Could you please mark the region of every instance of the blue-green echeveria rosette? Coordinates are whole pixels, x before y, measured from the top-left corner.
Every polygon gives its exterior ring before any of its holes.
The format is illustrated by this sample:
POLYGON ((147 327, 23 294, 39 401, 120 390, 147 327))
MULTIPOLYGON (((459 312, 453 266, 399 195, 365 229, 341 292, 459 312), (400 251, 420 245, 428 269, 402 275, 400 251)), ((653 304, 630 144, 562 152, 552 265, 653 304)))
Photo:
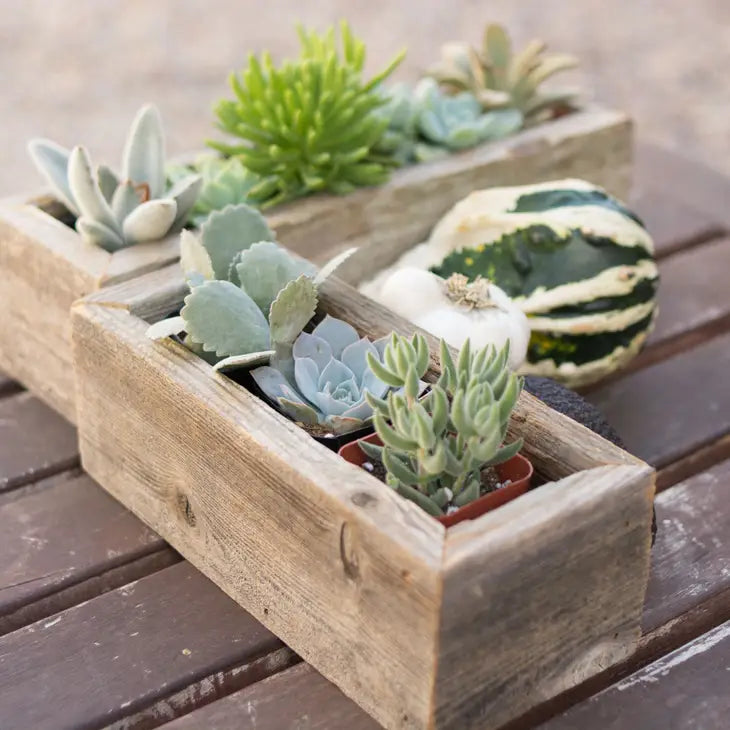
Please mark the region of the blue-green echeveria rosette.
POLYGON ((328 315, 311 333, 301 332, 293 346, 293 381, 284 376, 279 369, 269 366, 260 367, 252 371, 252 376, 260 388, 286 414, 296 421, 309 426, 320 427, 335 435, 341 435, 362 427, 372 418, 373 412, 364 396, 368 392, 381 399, 391 388, 375 376, 367 364, 368 352, 381 361, 388 338, 372 342, 366 338, 361 338, 353 327, 345 322, 328 315))

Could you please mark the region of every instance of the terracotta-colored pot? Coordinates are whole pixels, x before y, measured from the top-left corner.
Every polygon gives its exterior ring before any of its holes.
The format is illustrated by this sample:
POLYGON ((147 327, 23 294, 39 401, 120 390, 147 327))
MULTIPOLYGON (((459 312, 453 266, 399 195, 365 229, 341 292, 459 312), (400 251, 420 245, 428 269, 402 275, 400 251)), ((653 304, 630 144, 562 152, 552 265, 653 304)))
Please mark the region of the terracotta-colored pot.
MULTIPOLYGON (((509 485, 488 493, 448 515, 443 515, 435 518, 446 527, 450 527, 464 520, 474 519, 513 500, 527 492, 533 473, 533 467, 530 461, 519 453, 510 459, 495 467, 501 482, 511 480, 509 485)), ((338 454, 349 462, 360 467, 369 460, 358 444, 363 441, 377 445, 383 445, 378 435, 374 433, 363 439, 354 440, 339 449, 338 454)))

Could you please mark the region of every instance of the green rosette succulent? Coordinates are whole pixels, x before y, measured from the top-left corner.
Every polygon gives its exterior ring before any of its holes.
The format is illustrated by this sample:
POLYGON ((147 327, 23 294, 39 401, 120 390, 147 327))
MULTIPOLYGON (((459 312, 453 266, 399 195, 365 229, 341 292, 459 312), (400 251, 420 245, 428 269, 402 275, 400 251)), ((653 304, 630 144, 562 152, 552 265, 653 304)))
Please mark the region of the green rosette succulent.
POLYGON ((199 173, 202 178, 202 187, 199 195, 188 216, 188 221, 198 228, 205 222, 210 214, 231 205, 249 202, 249 192, 260 182, 260 178, 242 165, 238 159, 225 159, 212 154, 201 156, 190 165, 170 165, 167 169, 168 179, 174 183, 192 173, 199 173))
POLYGON ((246 68, 239 75, 232 73, 230 80, 235 99, 219 101, 215 110, 221 130, 242 139, 241 145, 213 141, 208 143, 226 156, 238 158, 244 166, 262 180, 249 191, 249 199, 266 207, 315 192, 347 193, 360 186, 381 184, 387 180, 391 168, 397 164, 389 155, 378 153, 376 148, 387 127, 387 120, 374 112, 385 102, 377 87, 402 60, 404 53, 397 55, 386 68, 368 81, 361 79, 365 58, 365 44, 353 36, 347 24, 341 23, 341 51, 339 51, 333 27, 323 37, 299 28, 302 51, 298 59, 275 66, 269 54, 265 53, 259 58, 251 54, 246 68))
POLYGON ((410 339, 394 334, 381 360, 368 355, 368 364, 378 378, 395 389, 384 399, 371 395, 365 396, 375 412, 373 422, 383 447, 360 441, 360 446, 369 457, 382 462, 387 471, 386 482, 401 495, 415 502, 432 515, 446 514, 481 497, 481 470, 505 462, 517 453, 522 445, 521 439, 504 446, 510 416, 522 388, 523 379, 511 372, 508 366, 509 345, 498 351, 492 345, 472 352, 468 339, 455 363, 445 342, 441 341, 441 375, 426 396, 419 398, 418 384, 428 368, 429 354, 425 339, 419 334, 410 339))
POLYGON ((286 414, 298 422, 320 428, 335 435, 341 435, 362 427, 372 418, 373 411, 366 399, 368 393, 381 398, 391 389, 373 373, 367 362, 368 355, 381 361, 388 338, 372 342, 366 338, 360 338, 356 330, 346 322, 328 315, 310 333, 302 332, 293 344, 294 378, 289 380, 276 368, 269 366, 260 367, 252 371, 252 376, 264 393, 286 414))
POLYGON ((484 31, 482 50, 476 50, 467 43, 459 42, 448 43, 441 48, 441 60, 429 69, 428 74, 455 94, 466 90, 475 96, 484 110, 511 107, 521 111, 528 124, 554 115, 572 104, 576 95, 572 90, 559 90, 543 92, 539 89, 542 83, 555 74, 577 66, 577 60, 572 56, 565 54, 543 55, 547 45, 542 40, 532 40, 519 52, 513 54, 511 41, 505 28, 497 24, 489 24, 484 31))
POLYGON ((82 238, 111 252, 138 243, 157 240, 182 227, 199 194, 202 182, 200 175, 191 173, 181 176, 170 187, 166 187, 164 136, 160 114, 154 106, 141 107, 131 126, 124 149, 121 178, 106 166, 99 166, 95 172, 85 147, 77 146, 70 151, 47 139, 33 139, 28 146, 30 155, 40 172, 51 186, 54 194, 77 218, 75 226, 82 238))
POLYGON ((499 139, 519 130, 523 123, 523 115, 516 109, 503 109, 484 112, 475 96, 467 91, 451 96, 443 93, 433 79, 427 78, 420 81, 415 90, 416 104, 418 109, 417 124, 419 132, 429 143, 441 146, 453 151, 472 147, 488 140, 499 139))

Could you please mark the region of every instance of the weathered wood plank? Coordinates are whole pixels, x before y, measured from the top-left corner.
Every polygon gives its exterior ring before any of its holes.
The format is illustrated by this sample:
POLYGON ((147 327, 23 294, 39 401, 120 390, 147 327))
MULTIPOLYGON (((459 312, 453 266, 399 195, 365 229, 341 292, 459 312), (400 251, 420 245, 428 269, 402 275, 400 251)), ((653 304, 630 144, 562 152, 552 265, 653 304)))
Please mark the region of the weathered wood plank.
POLYGON ((727 373, 730 366, 730 334, 726 334, 689 351, 627 376, 589 393, 587 397, 601 410, 620 435, 630 451, 657 467, 663 467, 722 437, 730 431, 730 391, 727 373))
POLYGON ((165 725, 165 730, 198 730, 203 727, 218 730, 293 730, 297 728, 309 730, 337 730, 344 727, 350 730, 376 730, 382 727, 309 665, 302 663, 286 670, 165 725))
POLYGON ((690 728, 705 730, 726 730, 730 713, 730 684, 728 676, 730 669, 730 622, 726 622, 632 675, 601 693, 542 726, 546 730, 624 730, 628 728, 661 728, 665 730, 686 730, 690 728))
MULTIPOLYGON (((652 566, 642 624, 645 633, 651 632, 688 612, 713 596, 730 589, 730 461, 725 461, 707 472, 700 474, 660 494, 656 501, 658 524, 657 541, 652 553, 652 566)), ((726 608, 730 614, 730 603, 726 608)))
POLYGON ((137 729, 155 726, 201 704, 260 679, 294 661, 292 654, 271 634, 187 563, 180 563, 0 638, 0 727, 44 729, 105 726, 124 720, 123 727, 137 729))
POLYGON ((88 476, 84 475, 0 505, 0 556, 0 634, 7 633, 169 565, 179 560, 160 538, 99 487, 88 476))
POLYGON ((29 393, 22 393, 0 400, 0 492, 16 488, 75 466, 79 461, 76 430, 62 418, 29 393))
POLYGON ((644 141, 635 148, 635 190, 639 192, 647 189, 667 195, 672 198, 680 197, 683 206, 691 208, 706 216, 708 220, 720 225, 725 231, 730 230, 730 209, 727 204, 730 199, 730 177, 707 166, 685 157, 680 153, 663 149, 655 145, 644 141))
MULTIPOLYGON (((632 207, 642 219, 655 243, 657 256, 661 258, 679 250, 689 248, 700 243, 722 235, 726 230, 722 224, 707 214, 682 200, 680 190, 674 189, 667 191, 653 187, 657 183, 655 179, 650 179, 645 182, 652 187, 637 190, 632 196, 632 207)), ((636 174, 640 186, 650 173, 637 167, 636 174)))
MULTIPOLYGON (((713 337, 730 329, 730 297, 728 293, 726 272, 730 270, 730 237, 724 237, 673 255, 660 262, 661 282, 658 293, 658 315, 655 327, 648 340, 647 346, 630 365, 630 370, 636 370, 668 358, 678 352, 692 348, 713 337)), ((626 373, 618 373, 619 378, 626 373)))

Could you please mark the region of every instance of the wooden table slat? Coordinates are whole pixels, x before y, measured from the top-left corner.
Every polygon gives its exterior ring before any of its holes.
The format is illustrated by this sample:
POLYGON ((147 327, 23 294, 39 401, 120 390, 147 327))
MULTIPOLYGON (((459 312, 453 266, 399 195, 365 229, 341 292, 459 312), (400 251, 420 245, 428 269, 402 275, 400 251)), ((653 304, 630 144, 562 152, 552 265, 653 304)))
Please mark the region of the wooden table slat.
POLYGON ((189 564, 182 562, 0 638, 0 728, 31 728, 37 730, 79 727, 101 727, 125 718, 124 728, 149 728, 223 694, 235 690, 289 665, 294 657, 276 638, 189 564))
POLYGON ((78 465, 79 461, 76 431, 68 422, 29 393, 24 392, 0 400, 0 493, 36 481, 78 465))
POLYGON ((218 730, 280 730, 300 728, 308 730, 377 730, 381 726, 332 684, 309 665, 301 663, 295 666, 164 725, 164 730, 198 730, 203 727, 218 730))
POLYGON ((545 730, 625 730, 631 728, 673 730, 727 730, 730 717, 730 622, 726 622, 565 713, 541 726, 545 730))
POLYGON ((700 448, 721 438, 730 432, 730 388, 727 383, 730 370, 730 334, 725 334, 691 350, 634 373, 591 392, 588 397, 603 413, 622 438, 628 450, 657 467, 661 468, 700 448))
POLYGON ((6 633, 166 566, 178 560, 176 554, 165 545, 164 541, 106 493, 87 476, 83 475, 0 505, 0 554, 3 558, 0 564, 0 634, 6 633))

